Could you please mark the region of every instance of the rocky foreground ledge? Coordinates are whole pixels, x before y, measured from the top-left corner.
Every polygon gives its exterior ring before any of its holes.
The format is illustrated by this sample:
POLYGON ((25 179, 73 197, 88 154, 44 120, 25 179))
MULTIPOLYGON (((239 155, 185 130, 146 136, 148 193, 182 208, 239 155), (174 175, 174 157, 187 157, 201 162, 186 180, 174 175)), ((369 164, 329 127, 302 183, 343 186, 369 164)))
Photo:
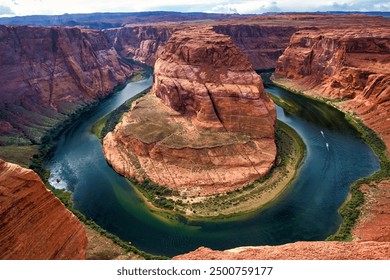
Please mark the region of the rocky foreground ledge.
POLYGON ((85 230, 77 218, 69 211, 64 206, 45 186, 37 174, 31 170, 23 168, 15 164, 8 163, 0 159, 0 259, 29 259, 85 259, 86 255, 86 250, 88 241, 85 230))
POLYGON ((137 101, 130 112, 125 115, 114 131, 104 138, 104 155, 118 173, 142 181, 147 178, 158 184, 188 194, 206 194, 221 193, 240 188, 265 175, 271 168, 276 157, 275 132, 276 111, 273 104, 264 91, 261 78, 256 74, 247 59, 232 42, 230 37, 216 33, 207 27, 175 32, 159 54, 155 66, 153 90, 145 97, 137 101))
POLYGON ((202 247, 192 252, 174 257, 173 260, 261 260, 348 260, 388 260, 390 257, 390 243, 386 242, 375 242, 371 241, 363 242, 324 242, 299 242, 277 246, 242 247, 236 248, 231 250, 221 251, 212 250, 208 248, 202 247))

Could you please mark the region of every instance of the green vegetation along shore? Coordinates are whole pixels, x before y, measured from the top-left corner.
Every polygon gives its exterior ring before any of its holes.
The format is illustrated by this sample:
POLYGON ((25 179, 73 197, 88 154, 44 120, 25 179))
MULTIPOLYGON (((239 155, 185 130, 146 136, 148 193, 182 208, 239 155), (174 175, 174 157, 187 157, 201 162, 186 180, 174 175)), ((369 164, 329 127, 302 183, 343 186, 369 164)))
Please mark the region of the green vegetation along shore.
MULTIPOLYGON (((146 179, 142 183, 130 178, 129 181, 135 188, 140 197, 148 204, 153 212, 165 219, 174 220, 185 218, 193 220, 216 219, 222 219, 231 218, 245 214, 258 211, 267 206, 278 197, 294 178, 298 168, 303 159, 305 151, 305 146, 299 135, 291 128, 278 120, 276 130, 276 139, 278 152, 275 164, 270 173, 264 177, 240 189, 223 194, 203 196, 180 196, 177 192, 156 184, 146 179)), ((129 110, 133 101, 146 93, 144 92, 127 101, 115 110, 95 123, 92 130, 99 138, 103 138, 107 132, 113 130, 116 125, 120 120, 123 114, 129 110)))
POLYGON ((283 80, 274 79, 273 84, 294 94, 301 95, 305 97, 327 103, 345 114, 345 118, 360 134, 363 140, 369 145, 380 161, 380 170, 370 176, 359 179, 350 185, 350 195, 343 205, 339 208, 339 212, 343 219, 343 221, 337 232, 329 236, 326 240, 329 241, 352 241, 352 232, 361 214, 361 208, 365 202, 365 198, 363 193, 360 189, 361 186, 366 184, 372 187, 381 181, 390 178, 390 160, 387 154, 386 146, 383 141, 372 129, 368 127, 360 120, 350 113, 344 112, 335 104, 344 100, 337 99, 334 100, 325 98, 317 98, 307 95, 300 91, 291 88, 292 83, 290 81, 288 86, 284 85, 283 80))
POLYGON ((137 193, 149 206, 152 212, 157 216, 165 220, 172 222, 176 222, 186 220, 190 221, 205 220, 231 220, 240 219, 241 217, 257 213, 272 205, 288 186, 295 177, 304 157, 305 151, 305 145, 297 133, 291 128, 282 122, 278 121, 276 132, 276 139, 278 152, 274 167, 271 170, 266 176, 240 189, 223 194, 210 195, 206 196, 181 196, 176 192, 147 180, 143 182, 139 182, 133 179, 128 180, 134 186, 137 193))
MULTIPOLYGON (((86 116, 96 108, 105 98, 87 105, 75 111, 66 119, 48 131, 43 137, 40 145, 24 146, 1 146, 0 150, 2 158, 29 168, 35 171, 40 177, 48 189, 52 191, 61 201, 82 223, 85 227, 104 237, 109 239, 122 248, 124 252, 131 254, 132 253, 144 259, 167 259, 166 257, 153 255, 142 251, 125 241, 103 229, 93 221, 88 219, 81 213, 73 207, 72 197, 71 193, 61 189, 54 189, 48 182, 50 175, 50 171, 45 168, 45 162, 50 159, 59 138, 64 131, 78 119, 86 116), (4 153, 11 156, 3 156, 4 153)), ((137 81, 146 76, 145 71, 141 71, 136 73, 125 83, 117 86, 107 98, 108 98, 114 93, 123 89, 128 82, 137 81)))
POLYGON ((361 208, 365 202, 365 198, 363 193, 360 189, 361 186, 366 184, 373 188, 381 181, 390 178, 390 160, 387 156, 386 146, 382 140, 373 130, 366 126, 359 120, 348 114, 346 116, 347 121, 353 125, 360 133, 365 142, 369 145, 380 160, 380 170, 370 176, 359 179, 350 186, 350 198, 340 207, 339 212, 343 219, 343 222, 336 233, 328 237, 326 240, 331 241, 352 241, 352 231, 356 224, 361 214, 361 208))
POLYGON ((149 88, 139 93, 133 97, 124 102, 123 104, 113 111, 100 119, 92 126, 91 131, 94 134, 100 139, 104 138, 108 132, 112 131, 115 127, 120 121, 124 113, 125 113, 130 110, 131 107, 133 102, 138 99, 145 95, 150 91, 150 86, 149 88))
MULTIPOLYGON (((241 189, 224 194, 202 196, 180 196, 177 192, 156 184, 147 179, 142 182, 132 179, 128 179, 135 189, 137 193, 157 216, 170 220, 186 219, 197 220, 234 218, 245 214, 257 212, 269 205, 277 198, 295 177, 299 166, 303 159, 305 152, 305 146, 299 135, 290 127, 278 120, 276 128, 277 158, 273 167, 269 174, 262 178, 248 185, 241 189)), ((130 99, 115 110, 102 118, 93 125, 92 132, 101 139, 119 123, 123 114, 129 110, 134 100, 145 95, 150 90, 146 90, 130 99)), ((287 104, 281 104, 283 108, 287 104)))

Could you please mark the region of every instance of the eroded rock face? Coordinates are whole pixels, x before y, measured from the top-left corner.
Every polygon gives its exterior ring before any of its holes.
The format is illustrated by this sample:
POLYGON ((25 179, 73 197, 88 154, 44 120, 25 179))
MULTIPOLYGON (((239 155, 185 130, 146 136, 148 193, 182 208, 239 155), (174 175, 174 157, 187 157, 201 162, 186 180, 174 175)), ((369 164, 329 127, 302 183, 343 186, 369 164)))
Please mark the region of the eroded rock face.
POLYGON ((390 180, 385 180, 380 182, 373 182, 369 185, 364 185, 360 188, 364 195, 365 199, 358 222, 353 232, 354 240, 365 241, 370 240, 384 242, 390 242, 390 180), (375 187, 369 186, 374 185, 375 187))
POLYGON ((389 27, 364 28, 360 26, 343 30, 337 29, 302 31, 296 32, 291 39, 290 44, 278 61, 276 72, 277 76, 290 79, 292 83, 277 79, 278 81, 306 93, 319 97, 345 99, 346 101, 337 103, 344 109, 358 114, 364 123, 376 131, 384 140, 389 150, 390 147, 390 31, 389 27))
POLYGON ((0 82, 2 86, 0 102, 0 113, 2 121, 12 126, 0 139, 0 145, 17 144, 19 139, 22 143, 39 142, 44 132, 57 124, 77 109, 110 93, 116 85, 124 82, 134 72, 124 60, 120 58, 110 42, 101 31, 81 30, 77 28, 37 27, 20 26, 14 27, 0 26, 0 48, 2 52, 0 60, 0 82), (13 138, 8 142, 7 135, 13 138))
POLYGON ((212 250, 208 248, 202 247, 192 252, 174 257, 173 260, 263 260, 388 260, 390 256, 390 243, 386 242, 331 242, 320 241, 316 242, 299 242, 276 246, 243 247, 230 250, 222 251, 212 250))
POLYGON ((103 31, 108 35, 116 50, 123 56, 153 66, 156 60, 156 56, 158 47, 164 45, 176 28, 172 26, 161 26, 157 24, 155 25, 142 25, 140 26, 128 25, 124 27, 115 29, 110 29, 103 31))
POLYGON ((196 194, 220 193, 239 188, 261 177, 269 171, 273 164, 276 153, 274 131, 276 115, 274 105, 264 92, 261 79, 253 70, 246 58, 233 44, 229 37, 218 34, 206 28, 181 31, 174 33, 161 51, 155 66, 155 72, 153 88, 150 94, 138 101, 131 111, 125 115, 114 131, 104 138, 104 152, 108 161, 121 174, 141 180, 148 178, 157 183, 182 192, 196 194))
POLYGON ((240 16, 219 21, 199 21, 195 23, 189 21, 177 23, 172 20, 162 22, 146 23, 129 24, 123 27, 114 29, 108 29, 104 31, 109 37, 111 42, 120 54, 124 56, 153 66, 156 60, 158 47, 164 46, 172 33, 178 30, 184 30, 195 26, 197 28, 212 27, 216 33, 227 35, 231 37, 234 43, 247 57, 255 69, 260 69, 275 68, 278 58, 288 46, 291 37, 297 30, 316 29, 320 28, 327 29, 334 29, 335 27, 344 30, 355 26, 380 26, 387 21, 381 17, 377 17, 361 15, 335 15, 305 14, 279 14, 281 15, 263 16, 240 16))
POLYGON ((251 24, 217 25, 212 28, 218 33, 227 35, 231 37, 234 43, 247 57, 255 69, 266 69, 275 68, 278 59, 288 45, 290 37, 299 28, 292 23, 287 23, 287 26, 271 26, 261 25, 261 20, 258 20, 258 24, 251 24))
POLYGON ((85 259, 86 254, 87 240, 86 232, 76 217, 69 211, 62 204, 44 185, 38 175, 31 170, 23 168, 17 165, 5 162, 0 159, 0 259, 85 259))
MULTIPOLYGON (((232 21, 232 24, 216 24, 212 26, 213 30, 217 33, 227 35, 231 37, 234 43, 246 56, 255 69, 262 69, 275 68, 278 59, 288 45, 291 35, 299 29, 293 25, 289 26, 261 26, 261 22, 258 18, 258 24, 240 24, 232 21)), ((158 24, 156 23, 151 25, 128 25, 124 27, 115 29, 108 29, 104 31, 110 39, 116 49, 122 56, 136 60, 149 65, 153 66, 157 58, 157 51, 159 46, 164 46, 170 37, 175 31, 188 29, 194 26, 190 23, 172 23, 158 24)), ((208 25, 204 24, 203 28, 208 25)))
POLYGON ((162 50, 155 65, 155 72, 153 88, 153 92, 168 106, 184 115, 193 117, 199 125, 210 126, 231 132, 240 132, 260 138, 273 138, 274 128, 275 112, 273 104, 265 94, 261 79, 252 69, 251 65, 244 55, 233 44, 229 37, 215 33, 207 29, 201 31, 193 30, 175 33, 162 50))

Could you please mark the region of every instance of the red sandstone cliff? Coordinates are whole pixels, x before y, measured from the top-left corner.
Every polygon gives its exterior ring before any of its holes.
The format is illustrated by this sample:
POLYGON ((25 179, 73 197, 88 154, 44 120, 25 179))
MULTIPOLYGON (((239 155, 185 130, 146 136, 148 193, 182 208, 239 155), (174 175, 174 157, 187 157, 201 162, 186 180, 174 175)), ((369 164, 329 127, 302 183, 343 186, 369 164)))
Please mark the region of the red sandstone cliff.
MULTIPOLYGON (((293 26, 264 26, 259 24, 253 25, 249 25, 245 24, 219 24, 213 25, 213 29, 216 33, 228 35, 232 38, 233 42, 247 57, 255 69, 275 68, 277 60, 287 46, 291 35, 298 29, 293 26)), ((195 25, 190 23, 181 24, 173 23, 167 23, 165 24, 141 25, 128 25, 124 27, 115 29, 108 29, 104 31, 110 39, 116 49, 122 56, 136 60, 147 64, 153 66, 156 60, 157 52, 159 46, 164 46, 173 32, 190 28, 195 25)), ((204 24, 202 28, 208 25, 204 24)), ((202 23, 197 24, 202 26, 202 23)))
POLYGON ((31 170, 22 168, 17 165, 5 162, 0 159, 0 259, 85 259, 86 254, 87 240, 86 232, 76 217, 69 211, 62 204, 44 185, 38 175, 31 170))
POLYGON ((155 62, 158 47, 164 45, 176 28, 173 26, 161 26, 157 24, 155 25, 148 25, 142 26, 128 25, 122 28, 108 29, 104 31, 110 39, 117 51, 124 57, 132 59, 153 66, 155 62))
POLYGON ((178 32, 173 35, 159 54, 158 59, 155 64, 155 70, 153 92, 161 99, 164 104, 185 115, 193 117, 200 125, 217 127, 232 132, 239 132, 257 137, 273 138, 275 115, 273 104, 265 94, 261 79, 254 71, 246 57, 236 48, 229 37, 217 34, 207 29, 199 31, 193 30, 178 32))
POLYGON ((277 81, 296 89, 317 97, 336 98, 341 98, 347 101, 337 103, 341 108, 357 114, 365 124, 376 131, 383 138, 389 150, 390 143, 390 25, 386 27, 364 28, 360 26, 343 30, 338 29, 326 30, 299 31, 291 38, 290 45, 279 59, 275 73, 277 78, 290 78, 291 83, 278 79, 277 81))
POLYGON ((284 15, 240 17, 218 21, 176 22, 143 23, 127 25, 121 28, 111 29, 104 30, 111 42, 122 56, 136 60, 153 66, 156 59, 158 47, 164 45, 174 31, 187 29, 193 27, 203 28, 206 27, 212 27, 215 32, 227 35, 231 37, 235 45, 245 54, 255 69, 275 68, 279 57, 287 47, 291 37, 295 32, 299 30, 323 28, 339 28, 343 30, 352 26, 370 26, 374 27, 383 25, 386 20, 380 17, 370 17, 362 15, 323 15, 315 14, 311 15, 288 14, 284 15))
POLYGON ((267 69, 276 67, 276 63, 279 57, 287 47, 291 36, 298 28, 292 25, 283 26, 271 26, 261 25, 261 20, 256 24, 239 24, 217 25, 213 27, 213 30, 218 33, 227 35, 231 37, 234 43, 247 57, 255 69, 267 69))
POLYGON ((0 145, 35 142, 39 142, 44 131, 52 127, 75 110, 110 93, 116 85, 124 82, 132 73, 132 69, 118 54, 104 34, 100 31, 82 30, 76 28, 36 27, 21 26, 17 27, 0 26, 0 49, 2 53, 0 60, 0 81, 1 85, 0 112, 1 121, 6 124, 6 131, 2 130, 3 136, 0 140, 0 145), (11 137, 11 140, 7 140, 7 136, 11 137))
MULTIPOLYGON (((351 16, 347 17, 335 17, 325 22, 315 15, 317 26, 311 30, 302 30, 296 33, 292 38, 289 46, 278 61, 277 74, 282 77, 291 79, 288 83, 285 79, 277 80, 292 88, 317 96, 335 98, 348 98, 348 101, 339 103, 342 107, 358 114, 368 126, 372 127, 382 136, 389 148, 389 104, 388 100, 389 92, 389 25, 384 19, 351 16)), ((376 182, 377 187, 364 186, 362 189, 365 194, 365 203, 362 209, 363 213, 353 233, 355 242, 300 242, 278 246, 264 246, 241 248, 225 251, 216 251, 203 247, 193 252, 173 258, 176 259, 331 259, 390 259, 389 229, 389 181, 376 182)), ((296 17, 301 23, 301 30, 305 23, 302 17, 296 17)))
POLYGON ((144 98, 138 101, 131 111, 125 115, 114 131, 104 138, 104 152, 108 161, 120 174, 142 180, 147 177, 157 183, 183 192, 208 194, 224 192, 241 187, 262 176, 269 171, 275 159, 276 149, 274 140, 275 110, 272 102, 264 92, 261 79, 255 72, 245 57, 234 45, 229 37, 215 33, 207 28, 175 32, 160 53, 155 66, 154 82, 152 92, 144 98))
POLYGON ((355 228, 354 229, 353 234, 354 240, 365 241, 370 240, 384 242, 390 242, 390 180, 386 180, 379 182, 374 182, 369 185, 365 185, 360 188, 364 195, 365 200, 361 210, 361 215, 355 228), (375 184, 374 187, 371 185, 375 184))

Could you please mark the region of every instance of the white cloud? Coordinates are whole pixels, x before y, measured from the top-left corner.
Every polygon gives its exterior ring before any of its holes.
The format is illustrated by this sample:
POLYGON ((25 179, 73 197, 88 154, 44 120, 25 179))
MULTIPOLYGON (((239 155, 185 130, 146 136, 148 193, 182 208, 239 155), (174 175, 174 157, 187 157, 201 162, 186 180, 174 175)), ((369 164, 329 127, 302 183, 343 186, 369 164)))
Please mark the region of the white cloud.
POLYGON ((0 5, 0 15, 1 17, 6 16, 13 16, 14 14, 14 12, 9 8, 11 7, 5 6, 0 5))
POLYGON ((211 8, 210 12, 217 13, 233 14, 237 14, 238 12, 236 8, 231 4, 221 4, 216 6, 212 8, 211 8))
POLYGON ((6 1, 0 0, 0 17, 9 16, 14 16, 15 14, 13 10, 12 9, 12 0, 10 1, 6 1))

